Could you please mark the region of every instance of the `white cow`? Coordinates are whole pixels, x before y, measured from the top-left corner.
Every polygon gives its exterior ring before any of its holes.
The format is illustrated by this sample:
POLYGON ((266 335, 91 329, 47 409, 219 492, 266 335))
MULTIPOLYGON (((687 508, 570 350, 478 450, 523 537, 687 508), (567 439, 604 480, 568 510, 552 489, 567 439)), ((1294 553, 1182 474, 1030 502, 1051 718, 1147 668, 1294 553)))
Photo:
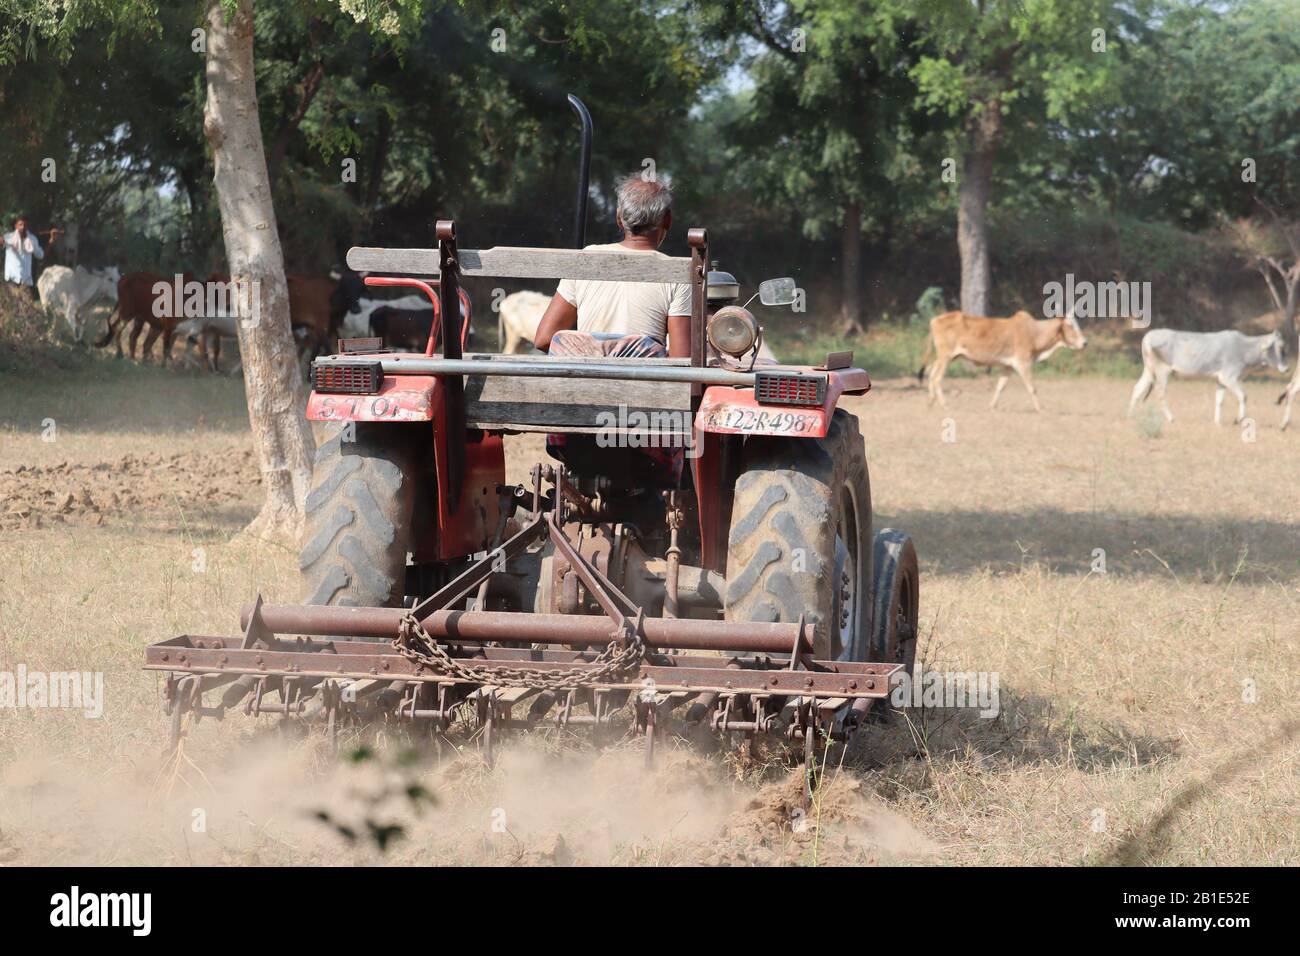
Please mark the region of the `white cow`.
POLYGON ((77 343, 83 339, 87 309, 98 300, 105 299, 116 305, 117 300, 117 282, 122 277, 115 266, 92 271, 79 266, 74 270, 65 266, 55 265, 45 268, 36 283, 43 308, 62 316, 67 323, 77 343))
MULTIPOLYGON (((177 339, 183 342, 187 350, 198 344, 202 364, 215 373, 220 373, 220 356, 223 340, 238 354, 238 316, 231 314, 219 314, 187 319, 177 324, 174 334, 177 339)), ((300 351, 311 330, 302 326, 291 329, 293 336, 300 351)), ((231 370, 232 375, 242 372, 242 357, 231 370)))
POLYGON ((1232 391, 1240 405, 1234 424, 1245 418, 1247 400, 1239 381, 1248 369, 1258 366, 1270 366, 1280 372, 1287 371, 1283 339, 1278 332, 1257 336, 1248 336, 1236 331, 1205 333, 1158 329, 1146 333, 1141 344, 1144 372, 1133 389, 1129 409, 1130 416, 1139 402, 1145 400, 1155 383, 1159 388, 1159 396, 1166 419, 1171 423, 1174 417, 1166 400, 1167 382, 1172 371, 1187 375, 1213 376, 1217 382, 1214 421, 1220 425, 1222 405, 1226 391, 1232 391))
MULTIPOLYGON (((520 291, 504 297, 499 305, 498 318, 499 346, 502 354, 521 354, 535 350, 533 345, 541 319, 550 301, 550 297, 531 291, 520 291)), ((760 346, 758 359, 773 362, 777 359, 764 341, 760 346)))
POLYGON ((550 297, 534 291, 521 291, 505 296, 500 302, 498 314, 499 348, 502 354, 519 354, 532 351, 539 323, 550 301, 550 297))

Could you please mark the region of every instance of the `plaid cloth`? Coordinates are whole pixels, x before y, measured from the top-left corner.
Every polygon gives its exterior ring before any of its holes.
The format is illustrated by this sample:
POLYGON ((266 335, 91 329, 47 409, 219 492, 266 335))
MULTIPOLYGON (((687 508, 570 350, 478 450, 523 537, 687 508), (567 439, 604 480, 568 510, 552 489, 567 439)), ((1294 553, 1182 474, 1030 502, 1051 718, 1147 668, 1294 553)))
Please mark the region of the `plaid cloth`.
MULTIPOLYGON (((684 459, 684 450, 680 448, 609 448, 600 446, 593 435, 547 434, 547 450, 552 457, 578 470, 594 469, 613 478, 649 477, 652 484, 674 486, 679 483, 684 459)), ((557 357, 662 358, 668 355, 665 346, 653 337, 639 334, 613 335, 566 330, 554 333, 548 354, 557 357)))

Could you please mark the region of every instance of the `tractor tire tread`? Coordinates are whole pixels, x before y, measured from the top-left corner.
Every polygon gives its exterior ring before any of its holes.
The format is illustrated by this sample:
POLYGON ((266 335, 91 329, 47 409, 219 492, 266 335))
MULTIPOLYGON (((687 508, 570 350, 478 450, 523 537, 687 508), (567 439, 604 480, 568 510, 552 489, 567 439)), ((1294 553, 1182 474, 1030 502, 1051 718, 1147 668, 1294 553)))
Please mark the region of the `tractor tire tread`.
POLYGON ((392 426, 356 427, 351 441, 341 442, 341 431, 316 449, 312 489, 306 498, 306 523, 299 563, 306 603, 351 606, 399 606, 405 592, 405 572, 416 490, 413 452, 392 426))

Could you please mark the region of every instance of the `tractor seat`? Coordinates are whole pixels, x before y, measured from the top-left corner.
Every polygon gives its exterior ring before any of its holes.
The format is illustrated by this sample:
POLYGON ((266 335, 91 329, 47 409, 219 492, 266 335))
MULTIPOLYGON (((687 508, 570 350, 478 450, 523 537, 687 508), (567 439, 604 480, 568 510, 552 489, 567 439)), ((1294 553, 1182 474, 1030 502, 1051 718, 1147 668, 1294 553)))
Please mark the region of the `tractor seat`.
MULTIPOLYGON (((606 434, 572 434, 552 433, 547 436, 547 452, 578 474, 604 476, 617 486, 627 488, 675 488, 679 483, 685 451, 677 439, 667 436, 659 442, 654 435, 606 434)), ((630 359, 660 359, 668 357, 665 346, 652 337, 638 334, 603 333, 566 330, 555 333, 548 354, 559 359, 572 357, 630 359)), ((689 425, 679 429, 689 433, 689 425)))

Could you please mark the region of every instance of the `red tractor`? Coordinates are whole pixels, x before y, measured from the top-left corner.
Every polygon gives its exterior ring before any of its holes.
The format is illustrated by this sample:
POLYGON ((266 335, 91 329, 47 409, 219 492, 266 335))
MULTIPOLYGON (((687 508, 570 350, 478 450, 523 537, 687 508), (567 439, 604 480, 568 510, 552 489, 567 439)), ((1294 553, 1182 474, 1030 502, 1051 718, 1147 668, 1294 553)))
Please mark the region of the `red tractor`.
MULTIPOLYGON (((167 700, 178 739, 184 715, 218 715, 239 704, 249 714, 320 715, 333 731, 339 719, 384 715, 426 726, 436 736, 464 731, 477 736, 490 758, 494 736, 508 725, 610 726, 627 708, 652 753, 656 734, 684 723, 747 736, 779 735, 804 750, 811 771, 827 742, 845 739, 873 705, 883 706, 897 672, 912 669, 917 639, 918 570, 911 540, 895 530, 873 533, 869 472, 857 418, 836 406, 841 395, 867 393, 871 381, 847 353, 833 353, 817 368, 757 362, 761 330, 729 275, 710 272, 706 230, 689 230, 690 258, 532 248, 459 249, 453 222, 438 222, 436 249, 351 249, 347 262, 354 270, 400 276, 366 281, 424 289, 438 314, 423 353, 386 351, 377 339, 342 340, 339 353, 314 360, 307 416, 338 427, 317 453, 301 554, 305 604, 245 606, 240 638, 181 636, 148 647, 146 667, 168 673, 167 700), (470 315, 461 277, 689 282, 692 292, 690 358, 619 359, 461 353, 470 315), (507 485, 502 436, 530 432, 564 436, 563 459, 535 463, 527 485, 507 485), (686 462, 677 472, 660 467, 665 448, 686 462)), ((790 304, 794 281, 777 279, 760 287, 765 305, 790 304)))

